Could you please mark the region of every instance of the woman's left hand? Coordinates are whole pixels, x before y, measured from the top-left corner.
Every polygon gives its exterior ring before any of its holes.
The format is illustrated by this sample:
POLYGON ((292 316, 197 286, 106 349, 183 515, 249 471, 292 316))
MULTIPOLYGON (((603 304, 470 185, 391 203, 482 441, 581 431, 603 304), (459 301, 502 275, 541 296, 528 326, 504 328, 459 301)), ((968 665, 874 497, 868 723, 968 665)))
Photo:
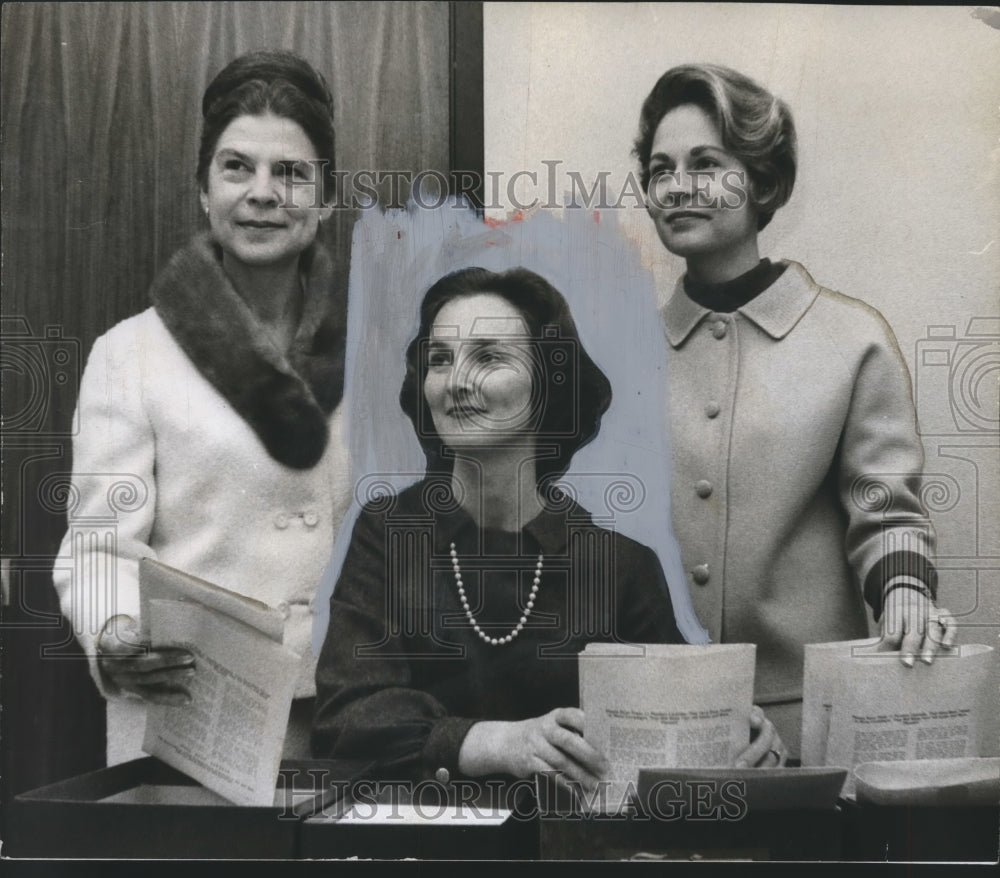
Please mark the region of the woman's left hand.
POLYGON ((930 664, 937 652, 952 649, 957 637, 957 626, 954 619, 946 610, 939 608, 922 592, 909 588, 892 588, 886 597, 882 618, 882 638, 879 649, 888 650, 899 650, 902 663, 908 667, 913 667, 917 655, 925 664, 930 664))
POLYGON ((753 705, 750 716, 751 743, 738 757, 735 763, 736 768, 757 767, 776 767, 783 766, 787 760, 787 750, 771 721, 767 719, 760 707, 753 705))

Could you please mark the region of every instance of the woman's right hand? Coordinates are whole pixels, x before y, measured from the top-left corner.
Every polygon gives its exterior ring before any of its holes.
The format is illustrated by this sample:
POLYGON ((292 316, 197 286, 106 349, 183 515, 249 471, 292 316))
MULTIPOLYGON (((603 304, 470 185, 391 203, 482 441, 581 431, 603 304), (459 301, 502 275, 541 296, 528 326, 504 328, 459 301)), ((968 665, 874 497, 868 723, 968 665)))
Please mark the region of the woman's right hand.
POLYGON ((97 642, 97 662, 102 674, 112 686, 150 702, 165 705, 183 705, 192 701, 187 685, 195 672, 193 655, 186 649, 167 647, 155 649, 141 639, 136 622, 131 616, 119 615, 108 621, 97 642))
POLYGON ((472 726, 461 748, 459 762, 464 773, 472 775, 506 773, 522 779, 541 772, 556 772, 557 781, 578 783, 589 792, 594 791, 607 772, 608 764, 604 756, 583 738, 583 712, 577 708, 557 708, 541 716, 514 722, 485 721, 472 726))

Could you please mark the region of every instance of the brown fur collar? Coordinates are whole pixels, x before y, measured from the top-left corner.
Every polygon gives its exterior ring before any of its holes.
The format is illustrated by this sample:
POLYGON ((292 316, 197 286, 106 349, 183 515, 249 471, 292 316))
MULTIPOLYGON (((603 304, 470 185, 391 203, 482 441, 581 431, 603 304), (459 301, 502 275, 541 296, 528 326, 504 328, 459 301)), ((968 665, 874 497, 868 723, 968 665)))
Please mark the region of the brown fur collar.
POLYGON ((301 256, 305 293, 301 322, 287 357, 276 348, 223 270, 220 248, 204 233, 175 254, 153 283, 150 292, 158 315, 199 371, 251 426, 273 459, 295 469, 309 469, 321 459, 328 439, 327 417, 339 404, 343 391, 346 310, 334 287, 333 265, 328 252, 317 242, 301 256))

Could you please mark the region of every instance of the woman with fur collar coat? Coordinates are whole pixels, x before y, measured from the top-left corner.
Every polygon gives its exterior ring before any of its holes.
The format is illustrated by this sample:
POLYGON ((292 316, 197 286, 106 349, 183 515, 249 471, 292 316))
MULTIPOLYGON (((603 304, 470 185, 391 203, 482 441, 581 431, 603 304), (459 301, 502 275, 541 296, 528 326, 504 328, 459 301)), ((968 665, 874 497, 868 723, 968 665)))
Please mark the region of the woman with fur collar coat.
POLYGON ((236 58, 207 88, 202 105, 204 121, 197 177, 210 229, 176 253, 151 286, 153 307, 116 325, 93 345, 82 380, 78 405, 80 430, 74 441, 70 526, 59 555, 72 558, 72 567, 57 568, 54 577, 61 604, 91 662, 92 677, 108 700, 108 764, 140 755, 145 702, 185 702, 194 658, 186 650, 150 649, 139 640, 138 562, 145 556, 286 611, 284 643, 303 656, 285 755, 307 755, 315 665, 311 654, 312 600, 350 496, 349 462, 341 433, 345 313, 328 252, 315 240, 319 225, 331 212, 301 190, 333 167, 332 98, 324 80, 308 63, 289 53, 261 53, 236 58), (86 522, 112 520, 114 544, 88 539, 86 522))

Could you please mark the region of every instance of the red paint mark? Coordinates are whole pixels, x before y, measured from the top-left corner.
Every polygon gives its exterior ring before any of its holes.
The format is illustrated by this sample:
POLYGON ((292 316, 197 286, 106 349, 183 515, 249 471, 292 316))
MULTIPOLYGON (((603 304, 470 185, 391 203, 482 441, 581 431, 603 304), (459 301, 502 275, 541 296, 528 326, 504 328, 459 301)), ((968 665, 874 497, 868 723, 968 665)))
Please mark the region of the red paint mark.
POLYGON ((522 210, 517 210, 509 219, 499 220, 493 219, 489 217, 484 217, 484 223, 493 228, 500 227, 507 224, 507 223, 520 222, 524 220, 524 213, 522 210))
POLYGON ((397 240, 400 240, 401 238, 401 231, 398 230, 397 233, 397 240))
POLYGON ((600 211, 596 209, 593 213, 593 216, 595 224, 599 224, 600 222, 600 211))

